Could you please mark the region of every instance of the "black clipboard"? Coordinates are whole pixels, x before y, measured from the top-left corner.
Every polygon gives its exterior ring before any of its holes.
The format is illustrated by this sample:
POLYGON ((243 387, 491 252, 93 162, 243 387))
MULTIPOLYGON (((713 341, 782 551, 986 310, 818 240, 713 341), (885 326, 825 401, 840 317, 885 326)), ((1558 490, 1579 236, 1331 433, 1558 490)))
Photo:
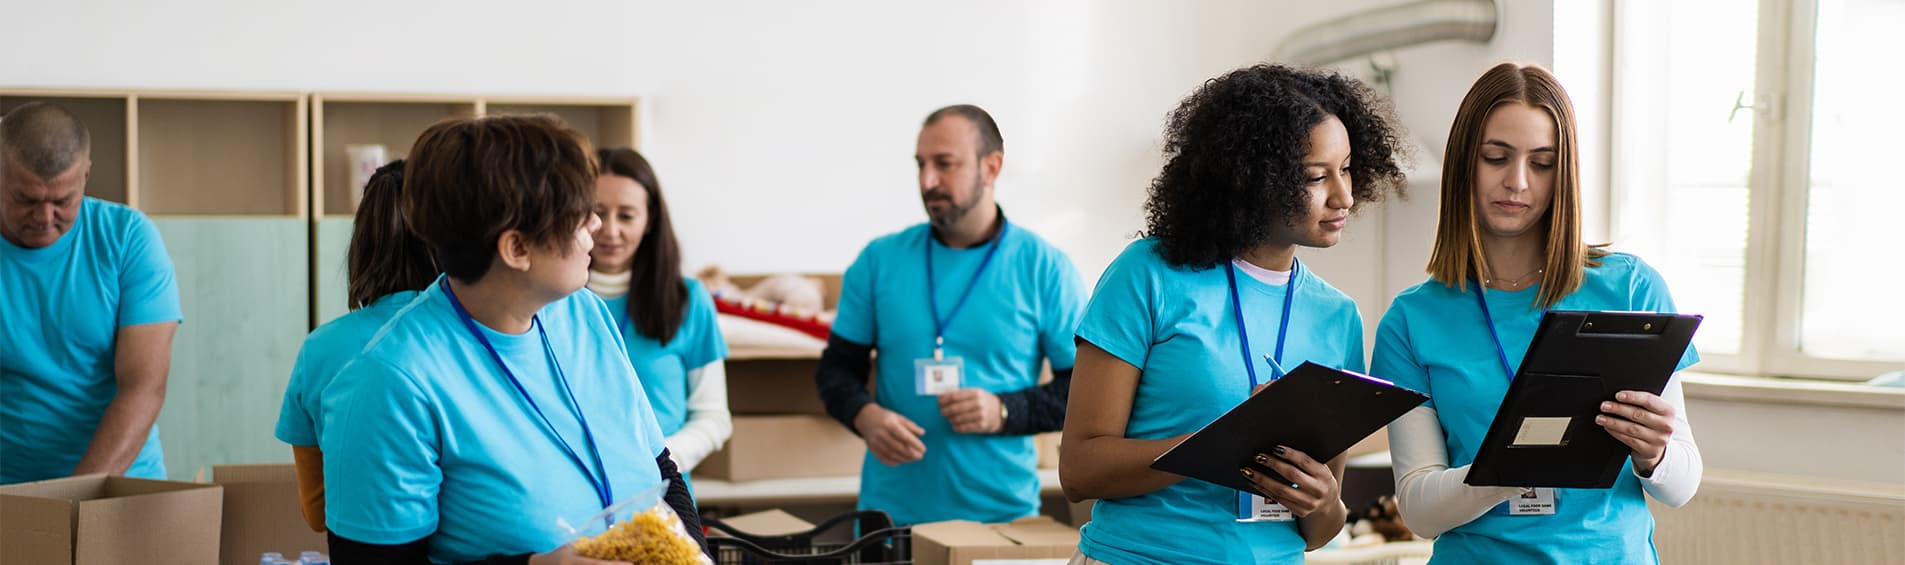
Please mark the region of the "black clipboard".
POLYGON ((1612 401, 1619 390, 1637 390, 1661 395, 1690 342, 1702 316, 1635 312, 1552 311, 1546 312, 1464 481, 1473 486, 1547 487, 1559 488, 1607 488, 1613 485, 1631 451, 1594 422, 1601 402, 1612 401))
POLYGON ((1247 466, 1281 480, 1275 473, 1253 462, 1255 455, 1280 445, 1297 449, 1321 462, 1332 459, 1411 409, 1427 401, 1429 397, 1374 377, 1305 362, 1154 460, 1150 467, 1258 495, 1258 489, 1238 472, 1247 466))

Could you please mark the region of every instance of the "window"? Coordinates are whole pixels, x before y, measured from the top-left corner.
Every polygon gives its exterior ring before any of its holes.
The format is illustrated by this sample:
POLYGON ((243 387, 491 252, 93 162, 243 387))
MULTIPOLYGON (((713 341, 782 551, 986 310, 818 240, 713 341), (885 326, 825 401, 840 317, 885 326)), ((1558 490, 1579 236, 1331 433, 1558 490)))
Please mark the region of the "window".
POLYGON ((1905 116, 1888 101, 1905 90, 1905 72, 1897 71, 1905 45, 1905 0, 1677 0, 1673 2, 1616 1, 1613 77, 1613 233, 1618 249, 1632 251, 1660 270, 1671 284, 1679 309, 1706 316, 1696 340, 1707 370, 1759 374, 1862 379, 1905 367, 1905 174, 1891 170, 1905 159, 1893 137, 1905 132, 1905 116))

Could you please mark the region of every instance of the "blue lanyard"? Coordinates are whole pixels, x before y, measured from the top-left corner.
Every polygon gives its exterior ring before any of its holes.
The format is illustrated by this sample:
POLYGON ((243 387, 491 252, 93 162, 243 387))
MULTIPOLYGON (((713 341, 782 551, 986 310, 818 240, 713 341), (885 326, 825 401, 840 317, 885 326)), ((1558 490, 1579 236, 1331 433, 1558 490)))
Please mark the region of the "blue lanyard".
POLYGON ((546 355, 555 370, 557 378, 567 395, 566 400, 575 413, 596 468, 600 470, 600 476, 586 464, 569 443, 563 438, 513 373, 497 351, 475 323, 472 317, 460 302, 445 278, 440 284, 466 328, 482 344, 523 399, 534 411, 570 458, 584 473, 605 509, 613 504, 613 491, 591 429, 571 387, 567 381, 545 331, 538 317, 532 317, 532 322, 539 334, 546 355))
POLYGON ((1516 373, 1509 361, 1485 299, 1483 285, 1478 281, 1470 281, 1475 283, 1475 294, 1477 303, 1485 322, 1485 326, 1488 330, 1497 351, 1499 360, 1506 376, 1511 382, 1514 378, 1516 373))
MULTIPOLYGON (((1237 285, 1234 263, 1225 263, 1232 313, 1238 329, 1240 345, 1245 367, 1249 376, 1250 389, 1254 390, 1259 382, 1254 366, 1255 360, 1251 350, 1237 285)), ((1271 381, 1283 377, 1281 361, 1284 351, 1285 340, 1301 270, 1300 263, 1293 258, 1289 281, 1286 285, 1277 341, 1274 356, 1265 358, 1271 363, 1273 371, 1271 381)), ((1239 491, 1237 516, 1239 520, 1251 518, 1251 494, 1239 491)))
MULTIPOLYGON (((1271 380, 1275 380, 1284 375, 1282 360, 1288 327, 1301 270, 1300 262, 1293 259, 1290 280, 1286 288, 1274 357, 1267 357, 1266 360, 1271 362, 1273 371, 1271 380)), ((1259 381, 1254 366, 1255 360, 1251 351, 1237 286, 1234 264, 1226 262, 1226 266, 1232 310, 1238 329, 1242 353, 1252 389, 1259 385, 1259 381)))
POLYGON ((992 261, 1006 236, 1009 229, 1009 223, 1001 217, 1001 225, 980 265, 965 290, 950 311, 942 319, 937 305, 935 280, 932 257, 933 236, 930 232, 926 235, 925 256, 928 292, 928 299, 935 327, 934 360, 943 359, 944 334, 945 329, 956 315, 963 307, 992 261))

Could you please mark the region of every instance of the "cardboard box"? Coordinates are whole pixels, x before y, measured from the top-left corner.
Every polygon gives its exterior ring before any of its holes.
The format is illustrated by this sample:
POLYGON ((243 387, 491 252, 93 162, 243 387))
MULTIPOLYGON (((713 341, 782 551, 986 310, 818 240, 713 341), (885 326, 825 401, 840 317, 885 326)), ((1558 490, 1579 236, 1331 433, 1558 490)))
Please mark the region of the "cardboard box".
POLYGON ((312 531, 303 520, 295 466, 287 464, 223 465, 213 467, 213 481, 224 488, 223 519, 219 564, 224 565, 255 565, 264 552, 275 552, 294 557, 305 551, 328 551, 326 535, 312 531))
POLYGON ((1059 465, 1059 448, 1062 432, 1048 432, 1035 435, 1035 444, 1037 452, 1037 467, 1041 469, 1057 469, 1059 465))
POLYGON ((1385 426, 1352 446, 1344 452, 1347 457, 1352 458, 1373 453, 1387 451, 1389 447, 1387 430, 1385 426))
MULTIPOLYGON (((779 509, 768 510, 719 519, 722 523, 742 533, 758 536, 780 536, 806 532, 814 529, 814 524, 808 522, 779 509)), ((710 529, 709 535, 720 536, 726 535, 719 530, 710 529)))
POLYGON ((219 562, 222 491, 219 485, 88 475, 0 487, 0 563, 43 565, 99 565, 136 563, 142 565, 200 565, 219 562))
POLYGON ((694 477, 736 481, 795 478, 857 476, 867 448, 862 440, 828 417, 809 415, 787 415, 783 416, 737 416, 733 418, 733 434, 724 448, 709 456, 692 473, 694 477))
POLYGON ((912 526, 913 561, 917 565, 971 565, 975 560, 998 559, 1061 559, 1070 557, 1075 551, 1079 538, 1078 530, 1047 517, 1041 516, 1023 519, 1007 524, 983 524, 967 521, 938 522, 912 526))
POLYGON ((733 416, 802 414, 826 416, 825 406, 821 401, 814 376, 819 362, 817 354, 811 358, 742 358, 738 355, 726 361, 729 408, 733 416))
MULTIPOLYGON (((815 378, 819 362, 819 352, 749 349, 738 348, 730 351, 730 357, 725 361, 730 412, 734 415, 781 415, 804 414, 826 416, 827 412, 819 394, 815 378)), ((869 372, 868 391, 872 394, 878 371, 876 359, 869 372)))

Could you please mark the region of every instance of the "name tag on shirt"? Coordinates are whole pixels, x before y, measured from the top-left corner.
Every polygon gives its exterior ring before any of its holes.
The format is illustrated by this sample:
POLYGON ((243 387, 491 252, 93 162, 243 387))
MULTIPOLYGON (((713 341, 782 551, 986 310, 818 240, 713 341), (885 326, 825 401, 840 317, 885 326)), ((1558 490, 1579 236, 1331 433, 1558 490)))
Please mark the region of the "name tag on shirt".
POLYGON ((1250 505, 1249 517, 1239 518, 1237 522, 1286 522, 1295 520, 1293 512, 1283 505, 1258 495, 1249 495, 1250 505))
POLYGON ((1520 496, 1511 499, 1507 502, 1510 516, 1552 515, 1556 513, 1557 502, 1556 491, 1552 488, 1526 488, 1520 496))
POLYGON ((923 358, 915 361, 916 390, 919 395, 933 396, 958 390, 961 386, 963 371, 963 359, 959 357, 946 357, 942 359, 923 358))

